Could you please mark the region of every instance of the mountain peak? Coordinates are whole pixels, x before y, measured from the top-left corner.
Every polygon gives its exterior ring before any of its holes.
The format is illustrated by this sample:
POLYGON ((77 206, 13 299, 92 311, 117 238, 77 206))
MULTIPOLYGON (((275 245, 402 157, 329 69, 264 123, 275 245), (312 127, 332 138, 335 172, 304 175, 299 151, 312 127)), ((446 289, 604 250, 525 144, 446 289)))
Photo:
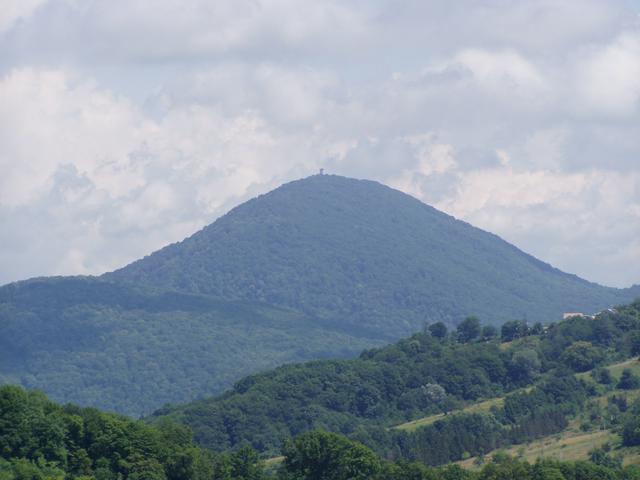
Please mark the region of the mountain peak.
POLYGON ((348 330, 364 330, 394 338, 422 327, 423 322, 442 321, 453 324, 470 314, 480 315, 488 321, 498 322, 514 318, 527 318, 532 321, 557 319, 564 311, 590 311, 628 300, 625 291, 602 287, 564 273, 526 254, 499 238, 439 211, 406 194, 376 182, 326 174, 311 176, 291 182, 242 204, 184 241, 170 246, 106 276, 131 283, 216 296, 226 299, 259 301, 296 309, 323 322, 334 324, 348 330))

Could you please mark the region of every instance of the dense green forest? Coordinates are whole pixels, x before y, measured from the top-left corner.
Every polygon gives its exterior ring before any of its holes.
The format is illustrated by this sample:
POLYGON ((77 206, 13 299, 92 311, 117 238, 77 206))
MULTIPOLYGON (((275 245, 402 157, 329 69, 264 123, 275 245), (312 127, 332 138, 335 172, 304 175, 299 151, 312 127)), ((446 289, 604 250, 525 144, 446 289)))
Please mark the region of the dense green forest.
MULTIPOLYGON (((590 461, 564 462, 541 460, 532 464, 498 453, 477 472, 465 470, 456 465, 434 468, 417 462, 391 461, 381 458, 364 445, 334 433, 317 430, 307 432, 282 444, 282 462, 270 465, 264 464, 250 447, 245 446, 225 454, 214 454, 195 445, 188 428, 166 420, 153 426, 121 416, 72 405, 61 406, 50 401, 41 392, 27 392, 18 386, 0 386, 0 480, 291 480, 529 480, 593 480, 597 479, 626 480, 640 479, 640 467, 621 467, 620 462, 603 451, 593 450, 590 461)), ((639 442, 640 403, 629 412, 624 427, 632 441, 639 442)))
POLYGON ((258 301, 290 307, 313 316, 319 322, 338 323, 351 328, 353 332, 374 331, 377 338, 395 339, 419 330, 425 320, 456 324, 468 315, 475 314, 489 322, 499 323, 516 318, 527 318, 531 321, 550 321, 569 311, 594 312, 614 304, 625 303, 640 295, 640 288, 623 290, 603 287, 562 272, 524 253, 496 236, 453 218, 407 195, 378 183, 330 175, 315 175, 283 186, 267 194, 246 202, 184 241, 171 245, 105 277, 140 285, 149 285, 230 299, 258 301))
POLYGON ((45 390, 55 401, 70 401, 136 416, 150 412, 166 403, 187 401, 225 389, 243 375, 287 362, 318 358, 351 357, 376 341, 352 337, 342 332, 320 327, 303 315, 286 309, 246 302, 241 303, 217 300, 208 297, 133 288, 94 279, 76 278, 36 279, 0 287, 0 383, 12 383, 45 390))
MULTIPOLYGON (((363 349, 382 345, 418 330, 426 323, 443 322, 450 328, 470 314, 477 314, 486 322, 496 325, 509 319, 554 320, 564 311, 593 311, 629 300, 640 288, 622 290, 602 287, 561 272, 513 247, 499 238, 442 213, 402 193, 374 182, 322 175, 293 182, 243 204, 193 236, 102 278, 82 277, 39 278, 0 287, 0 382, 42 389, 56 401, 70 401, 133 415, 147 414, 167 403, 184 402, 219 393, 247 374, 288 363, 313 359, 355 357, 363 349)), ((487 382, 477 382, 481 391, 450 395, 448 399, 467 399, 497 387, 497 392, 512 388, 513 381, 490 377, 487 382)), ((390 408, 389 419, 429 408, 412 397, 421 397, 418 390, 403 397, 408 404, 390 408)), ((494 355, 480 347, 475 355, 494 355)), ((262 433, 267 439, 279 435, 271 431, 262 433)), ((303 417, 300 425, 314 423, 303 417)), ((344 421, 335 417, 327 425, 344 421)))
POLYGON ((361 444, 346 439, 338 435, 321 431, 311 431, 284 445, 283 449, 284 459, 282 467, 278 473, 279 479, 302 480, 510 480, 608 480, 636 479, 640 478, 640 468, 636 466, 623 467, 605 453, 594 451, 591 456, 591 461, 563 462, 541 459, 533 464, 519 460, 499 452, 478 471, 465 470, 456 465, 435 468, 412 462, 393 462, 381 460, 369 449, 361 444))
POLYGON ((135 480, 194 479, 215 479, 232 478, 227 474, 239 470, 256 468, 254 458, 242 459, 240 454, 214 456, 194 445, 188 428, 167 422, 153 426, 121 416, 101 412, 93 408, 82 408, 72 405, 61 406, 50 401, 41 392, 27 392, 18 386, 0 386, 0 480, 29 480, 73 478, 103 480, 129 479, 135 480))
MULTIPOLYGON (((594 318, 581 316, 545 326, 517 321, 505 322, 499 331, 491 326, 482 327, 477 319, 470 317, 449 333, 443 324, 432 324, 423 332, 386 347, 364 351, 358 359, 313 362, 283 366, 272 371, 247 377, 223 395, 180 406, 161 409, 149 420, 158 421, 168 418, 190 425, 199 444, 215 451, 225 451, 247 443, 270 456, 276 454, 284 441, 307 431, 319 428, 343 434, 367 444, 385 458, 415 460, 436 465, 491 451, 498 447, 523 442, 561 430, 566 426, 568 417, 580 411, 588 398, 599 393, 598 384, 607 385, 602 379, 589 383, 575 374, 595 369, 599 366, 640 354, 640 300, 632 304, 599 314, 594 318), (411 432, 388 428, 405 421, 440 412, 449 413, 468 402, 505 395, 504 404, 482 413, 444 415, 441 420, 411 432)), ((631 385, 638 380, 631 377, 625 380, 631 385)))

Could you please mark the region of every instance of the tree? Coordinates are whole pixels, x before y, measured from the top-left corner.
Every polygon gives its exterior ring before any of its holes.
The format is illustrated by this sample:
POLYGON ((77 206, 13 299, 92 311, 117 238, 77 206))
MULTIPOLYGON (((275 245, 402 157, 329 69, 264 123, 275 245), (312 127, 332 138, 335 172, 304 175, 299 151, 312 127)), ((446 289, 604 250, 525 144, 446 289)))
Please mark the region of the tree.
POLYGON ((146 458, 137 453, 128 457, 125 464, 127 468, 128 472, 127 478, 133 480, 166 480, 166 477, 163 466, 154 458, 146 458))
POLYGON ((516 352, 515 352, 512 358, 510 366, 510 377, 516 382, 524 381, 528 382, 535 378, 539 372, 541 367, 541 362, 538 353, 532 349, 527 348, 516 352))
POLYGON ((631 333, 628 340, 629 344, 630 351, 632 355, 639 355, 640 353, 640 332, 636 331, 636 332, 631 333))
POLYGON ((369 449, 363 445, 349 440, 339 435, 323 431, 311 431, 301 435, 294 440, 286 443, 283 448, 285 470, 290 474, 292 479, 301 480, 365 480, 371 478, 381 470, 381 463, 377 456, 369 449))
POLYGON ((634 374, 632 370, 628 369, 624 369, 621 376, 616 388, 628 390, 640 388, 640 378, 634 374))
POLYGON ((430 403, 433 403, 441 407, 443 403, 447 396, 446 392, 444 388, 438 384, 433 383, 429 383, 421 387, 421 388, 425 396, 430 403))
POLYGON ((634 416, 624 423, 622 432, 623 446, 633 446, 640 445, 640 417, 634 416))
POLYGON ((528 332, 527 324, 523 321, 517 320, 512 320, 504 323, 501 328, 501 337, 503 342, 507 342, 519 338, 526 336, 528 332))
POLYGON ((618 468, 622 466, 622 462, 621 458, 615 458, 608 454, 606 450, 602 448, 595 448, 589 452, 589 458, 592 463, 602 466, 610 468, 618 468))
POLYGON ((484 341, 488 341, 493 339, 497 337, 498 333, 498 331, 496 327, 492 325, 485 325, 482 329, 481 335, 481 339, 484 341))
POLYGON ((530 333, 533 335, 540 335, 544 333, 544 328, 541 322, 536 322, 530 330, 530 333))
POLYGON ((591 374, 592 378, 597 382, 604 385, 609 385, 613 383, 613 378, 609 370, 610 369, 600 367, 593 370, 591 374))
POLYGON ((444 339, 447 335, 448 331, 446 325, 442 322, 436 322, 428 327, 429 331, 433 337, 440 339, 444 339))
POLYGON ((591 342, 582 341, 573 342, 573 343, 565 349, 561 357, 561 360, 575 371, 582 372, 589 370, 596 366, 602 359, 603 355, 600 349, 592 345, 591 342))
POLYGON ((457 327, 458 340, 462 343, 468 343, 473 340, 477 338, 480 334, 481 330, 480 322, 477 318, 473 316, 469 316, 464 319, 457 327))

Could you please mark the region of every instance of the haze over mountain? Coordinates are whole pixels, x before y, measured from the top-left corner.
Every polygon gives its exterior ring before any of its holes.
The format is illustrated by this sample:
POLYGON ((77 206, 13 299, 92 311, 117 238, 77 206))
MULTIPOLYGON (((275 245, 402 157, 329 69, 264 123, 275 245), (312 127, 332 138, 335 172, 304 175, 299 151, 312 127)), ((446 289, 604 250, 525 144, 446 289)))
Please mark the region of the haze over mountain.
POLYGON ((89 277, 61 277, 28 280, 0 287, 0 383, 10 383, 41 389, 60 402, 75 402, 137 416, 166 403, 185 401, 225 389, 243 375, 291 361, 319 358, 352 356, 367 346, 378 343, 375 339, 347 335, 316 324, 313 320, 295 311, 251 302, 231 302, 204 296, 152 290, 109 282, 89 277))
POLYGON ((287 362, 320 358, 353 356, 364 348, 420 330, 426 322, 443 321, 451 325, 468 315, 477 315, 486 323, 499 323, 513 318, 546 321, 556 320, 564 311, 595 311, 640 296, 639 287, 623 290, 600 286, 562 272, 526 254, 496 236, 463 223, 400 192, 374 182, 318 174, 283 186, 240 206, 193 236, 101 278, 87 277, 40 278, 0 287, 0 381, 44 389, 55 401, 72 401, 138 415, 168 402, 185 401, 221 391, 246 374, 287 362))
POLYGON ((362 329, 395 338, 420 328, 425 321, 443 321, 452 324, 473 313, 493 323, 522 317, 534 321, 549 321, 568 311, 594 311, 633 299, 631 291, 603 287, 563 272, 521 251, 494 235, 457 220, 405 194, 375 182, 328 175, 315 175, 283 186, 239 206, 212 224, 182 242, 173 244, 104 278, 237 300, 261 301, 294 308, 325 321, 337 321, 350 330, 362 329))

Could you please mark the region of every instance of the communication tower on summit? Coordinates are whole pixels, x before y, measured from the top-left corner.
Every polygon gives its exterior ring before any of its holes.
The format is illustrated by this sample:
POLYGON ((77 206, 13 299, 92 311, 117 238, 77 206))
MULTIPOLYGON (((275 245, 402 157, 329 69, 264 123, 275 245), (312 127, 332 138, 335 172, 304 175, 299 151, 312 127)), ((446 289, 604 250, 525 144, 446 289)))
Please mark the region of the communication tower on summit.
POLYGON ((320 168, 319 171, 319 175, 324 175, 324 168, 320 168))

